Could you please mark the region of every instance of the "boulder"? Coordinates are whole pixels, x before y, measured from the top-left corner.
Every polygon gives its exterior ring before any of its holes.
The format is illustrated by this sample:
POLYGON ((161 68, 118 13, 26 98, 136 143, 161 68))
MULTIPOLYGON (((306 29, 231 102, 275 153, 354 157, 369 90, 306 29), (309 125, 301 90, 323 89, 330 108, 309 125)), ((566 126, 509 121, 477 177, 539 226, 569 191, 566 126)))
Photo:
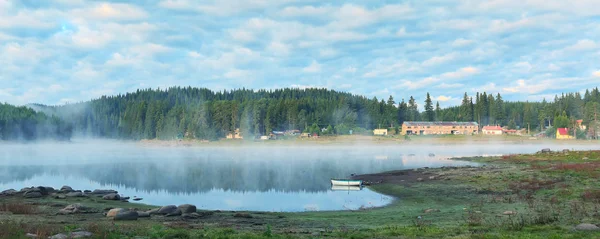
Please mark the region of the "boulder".
POLYGON ((81 238, 86 238, 91 237, 94 235, 90 232, 84 231, 80 231, 76 232, 72 232, 67 234, 63 233, 59 234, 49 237, 49 239, 62 239, 81 238))
POLYGON ((69 186, 62 186, 60 190, 58 191, 65 192, 70 192, 75 191, 69 186))
POLYGON ((178 210, 179 208, 183 214, 189 213, 193 213, 197 212, 197 209, 195 205, 187 204, 182 205, 178 206, 178 210))
POLYGON ((110 194, 117 194, 118 192, 119 191, 111 190, 107 190, 97 189, 90 193, 93 194, 103 195, 110 194))
POLYGON ((65 195, 67 197, 84 197, 85 195, 81 192, 70 192, 65 195))
POLYGON ((83 192, 87 194, 89 194, 93 192, 90 190, 84 190, 83 192))
POLYGON ((133 201, 139 201, 143 200, 143 198, 134 198, 133 201))
POLYGON ((25 187, 27 188, 23 188, 18 192, 22 193, 33 192, 40 192, 40 189, 39 188, 31 187, 25 187))
POLYGON ((146 212, 149 213, 151 215, 160 214, 158 213, 161 208, 154 208, 156 209, 152 209, 146 212))
POLYGON ((7 189, 9 190, 5 190, 1 192, 0 191, 0 195, 11 196, 12 196, 18 193, 19 192, 13 189, 7 189))
POLYGON ((30 238, 38 238, 38 235, 37 234, 27 233, 25 236, 25 237, 30 238))
POLYGON ((167 205, 169 206, 164 206, 159 209, 156 213, 158 214, 165 215, 176 212, 178 208, 174 205, 167 205))
POLYGON ((59 214, 65 214, 63 215, 71 214, 82 213, 87 212, 85 211, 89 209, 88 208, 80 204, 71 204, 73 205, 68 205, 68 206, 64 208, 59 211, 59 214))
POLYGON ((62 194, 55 194, 52 196, 56 199, 66 199, 67 196, 62 194))
POLYGON ((139 211, 136 213, 138 213, 138 217, 141 218, 146 218, 151 217, 150 213, 149 212, 145 212, 139 211))
POLYGON ((419 182, 422 182, 423 180, 423 178, 417 178, 418 183, 419 182))
POLYGON ((197 219, 201 218, 201 215, 197 213, 193 212, 195 213, 186 213, 182 214, 182 218, 187 219, 197 219))
POLYGON ((119 200, 121 199, 119 195, 114 193, 112 193, 110 194, 105 195, 104 194, 103 199, 108 200, 119 200))
POLYGON ((502 215, 515 215, 518 213, 514 211, 506 211, 502 213, 504 214, 502 215))
POLYGON ((23 196, 26 198, 39 198, 43 197, 42 193, 38 191, 29 191, 25 192, 23 196))
POLYGON ((128 221, 137 220, 139 216, 137 212, 133 211, 122 211, 118 213, 112 218, 117 221, 128 221))
POLYGON ((583 223, 578 225, 573 229, 580 231, 600 231, 600 228, 597 226, 593 224, 585 223, 583 223))
POLYGON ((112 218, 116 217, 117 214, 124 212, 128 211, 127 210, 122 208, 114 208, 116 209, 112 209, 108 211, 106 217, 112 218))
POLYGON ((129 197, 122 197, 119 199, 124 200, 128 200, 131 198, 129 197))
POLYGON ((583 157, 582 160, 589 160, 589 158, 587 157, 583 157))
POLYGON ((435 180, 436 178, 436 176, 430 176, 429 179, 431 180, 435 180))
POLYGON ((167 217, 179 216, 182 215, 182 211, 179 209, 174 210, 176 211, 166 214, 167 217))
POLYGON ((552 152, 550 148, 545 148, 541 150, 541 153, 551 153, 552 152))

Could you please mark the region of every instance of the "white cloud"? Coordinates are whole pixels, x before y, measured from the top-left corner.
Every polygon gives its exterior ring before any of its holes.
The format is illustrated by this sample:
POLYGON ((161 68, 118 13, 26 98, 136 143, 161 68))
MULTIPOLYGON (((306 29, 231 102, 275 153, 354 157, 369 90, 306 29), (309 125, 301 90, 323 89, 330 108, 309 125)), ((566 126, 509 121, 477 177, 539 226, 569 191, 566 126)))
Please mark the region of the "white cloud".
POLYGON ((246 70, 234 69, 232 69, 224 74, 223 76, 226 78, 235 79, 243 79, 248 78, 251 74, 251 72, 246 70))
POLYGON ((366 26, 382 21, 392 19, 404 19, 412 16, 414 9, 408 5, 392 4, 386 5, 380 8, 371 10, 364 8, 364 7, 351 4, 346 4, 332 13, 334 21, 329 24, 331 28, 338 29, 348 29, 366 26))
POLYGON ((432 23, 432 27, 435 28, 448 29, 465 31, 474 30, 481 27, 482 23, 483 22, 471 19, 451 19, 449 20, 444 20, 432 23))
POLYGON ((284 43, 278 42, 274 41, 276 42, 271 42, 267 48, 268 53, 272 53, 273 55, 280 56, 285 56, 289 54, 290 52, 290 47, 284 43))
POLYGON ((356 67, 348 66, 350 67, 346 67, 344 70, 344 72, 350 73, 354 73, 358 70, 357 69, 356 67))
POLYGON ((190 51, 189 53, 188 51, 188 56, 192 57, 193 58, 197 58, 201 57, 201 54, 195 51, 190 51))
POLYGON ((478 69, 474 67, 465 67, 453 72, 448 72, 441 75, 441 77, 446 78, 453 78, 451 79, 463 78, 477 74, 480 72, 479 69, 478 69))
POLYGON ((311 6, 305 6, 299 7, 295 6, 291 6, 289 7, 285 7, 279 14, 279 15, 289 17, 324 17, 332 11, 333 11, 333 8, 328 6, 317 7, 311 6))
POLYGON ((440 56, 434 56, 426 60, 422 63, 425 66, 433 66, 449 62, 450 61, 454 61, 457 55, 456 53, 448 53, 448 54, 440 56))
POLYGON ((444 102, 448 101, 453 99, 453 97, 441 95, 439 96, 436 98, 435 98, 437 101, 444 102))
POLYGON ((69 14, 70 16, 74 16, 85 19, 90 19, 105 20, 109 19, 116 20, 131 20, 142 19, 148 17, 148 14, 141 8, 133 5, 120 3, 99 3, 90 8, 74 9, 69 14))
POLYGON ((337 88, 344 89, 348 89, 352 88, 352 84, 342 84, 337 88))
POLYGON ((458 83, 442 83, 438 85, 437 84, 436 88, 445 89, 459 88, 464 87, 464 84, 458 83))
POLYGON ((303 68, 303 71, 309 73, 317 73, 321 71, 322 65, 318 63, 319 62, 313 60, 310 65, 306 66, 308 67, 303 68))
POLYGON ((338 53, 337 51, 331 48, 324 48, 319 50, 319 55, 322 57, 333 57, 337 55, 338 53))
POLYGON ((600 77, 600 70, 598 71, 593 72, 593 74, 592 75, 596 77, 600 77))
POLYGON ((595 41, 587 39, 583 39, 578 41, 574 44, 565 48, 564 51, 569 52, 576 52, 583 51, 592 50, 598 47, 598 45, 595 41))
POLYGON ((436 83, 440 81, 440 79, 435 77, 428 77, 421 80, 412 81, 408 80, 404 80, 401 84, 394 86, 394 89, 407 89, 412 90, 426 88, 432 87, 432 84, 436 83))
POLYGON ((455 47, 462 47, 470 45, 474 43, 474 42, 475 41, 462 38, 459 38, 452 42, 452 46, 455 47))

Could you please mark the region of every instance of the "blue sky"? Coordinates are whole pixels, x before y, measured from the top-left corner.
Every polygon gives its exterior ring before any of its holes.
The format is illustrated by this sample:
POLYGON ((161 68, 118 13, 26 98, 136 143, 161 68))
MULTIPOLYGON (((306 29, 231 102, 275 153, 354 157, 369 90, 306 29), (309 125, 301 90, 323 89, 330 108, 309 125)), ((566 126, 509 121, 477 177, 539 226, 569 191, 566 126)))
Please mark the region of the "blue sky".
POLYGON ((191 85, 217 90, 238 88, 324 87, 379 98, 393 95, 397 102, 412 95, 422 102, 427 91, 443 106, 458 104, 463 93, 481 91, 502 93, 508 100, 531 100, 552 99, 556 93, 579 91, 600 85, 600 8, 597 0, 489 0, 342 1, 290 0, 221 0, 217 1, 169 0, 111 1, 59 0, 38 1, 34 0, 0 1, 0 101, 20 105, 30 103, 61 104, 132 91, 136 89, 191 85))

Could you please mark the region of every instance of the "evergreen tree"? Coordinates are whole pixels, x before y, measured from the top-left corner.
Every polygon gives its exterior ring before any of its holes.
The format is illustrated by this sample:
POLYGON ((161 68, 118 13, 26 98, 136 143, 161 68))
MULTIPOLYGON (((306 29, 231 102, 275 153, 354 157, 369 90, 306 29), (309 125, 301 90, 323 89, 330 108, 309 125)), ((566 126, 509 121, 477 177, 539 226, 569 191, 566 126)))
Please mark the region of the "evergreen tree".
POLYGON ((429 93, 427 93, 425 103, 425 119, 430 122, 435 120, 435 114, 431 98, 429 93))
POLYGON ((442 111, 440 107, 439 100, 437 103, 436 101, 435 116, 435 121, 440 121, 442 117, 441 112, 442 111))

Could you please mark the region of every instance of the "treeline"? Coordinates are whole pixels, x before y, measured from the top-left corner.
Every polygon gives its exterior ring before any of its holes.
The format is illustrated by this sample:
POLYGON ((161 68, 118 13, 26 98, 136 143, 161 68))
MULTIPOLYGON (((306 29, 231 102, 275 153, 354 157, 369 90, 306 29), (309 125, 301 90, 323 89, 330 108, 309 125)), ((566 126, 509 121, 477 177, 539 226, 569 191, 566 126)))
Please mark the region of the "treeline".
POLYGON ((298 129, 303 131, 312 128, 333 128, 337 134, 346 134, 352 130, 359 132, 381 126, 398 126, 396 103, 391 97, 386 101, 325 89, 293 89, 261 90, 257 91, 244 89, 216 92, 204 88, 180 87, 174 87, 164 90, 147 89, 121 95, 107 96, 88 102, 55 107, 46 107, 43 111, 67 120, 72 124, 77 134, 90 136, 127 139, 175 139, 180 138, 213 139, 224 137, 238 127, 246 137, 264 135, 276 130, 298 129))
MULTIPOLYGON (((411 96, 397 104, 391 95, 387 101, 325 89, 301 89, 253 90, 243 89, 215 92, 205 88, 173 87, 165 90, 155 89, 136 90, 136 92, 113 96, 106 96, 87 102, 51 107, 40 105, 32 105, 36 109, 50 115, 46 120, 62 127, 70 134, 71 129, 65 125, 71 125, 75 134, 82 136, 129 139, 161 139, 166 140, 188 138, 213 140, 224 137, 230 132, 238 128, 246 138, 268 134, 273 131, 282 131, 296 129, 306 132, 332 134, 342 134, 367 132, 375 128, 397 128, 405 121, 474 121, 482 125, 502 125, 512 129, 527 128, 537 132, 544 131, 549 127, 548 133, 557 127, 572 127, 577 119, 583 119, 583 123, 591 127, 599 126, 595 122, 596 112, 600 111, 600 93, 597 88, 583 94, 571 93, 558 96, 551 102, 506 102, 500 94, 478 93, 471 97, 465 93, 460 105, 443 109, 439 106, 439 102, 434 103, 428 92, 422 106, 411 96), (63 118, 68 124, 63 124, 57 118, 63 118)), ((27 115, 9 116, 21 119, 34 118, 43 118, 42 114, 36 116, 32 111, 27 115)), ((17 120, 19 125, 29 125, 17 120)))
POLYGON ((72 128, 70 124, 55 116, 49 117, 43 113, 39 113, 28 107, 17 107, 7 104, 0 103, 0 140, 23 140, 27 141, 32 140, 46 139, 61 140, 67 140, 71 138, 72 132, 72 128))

